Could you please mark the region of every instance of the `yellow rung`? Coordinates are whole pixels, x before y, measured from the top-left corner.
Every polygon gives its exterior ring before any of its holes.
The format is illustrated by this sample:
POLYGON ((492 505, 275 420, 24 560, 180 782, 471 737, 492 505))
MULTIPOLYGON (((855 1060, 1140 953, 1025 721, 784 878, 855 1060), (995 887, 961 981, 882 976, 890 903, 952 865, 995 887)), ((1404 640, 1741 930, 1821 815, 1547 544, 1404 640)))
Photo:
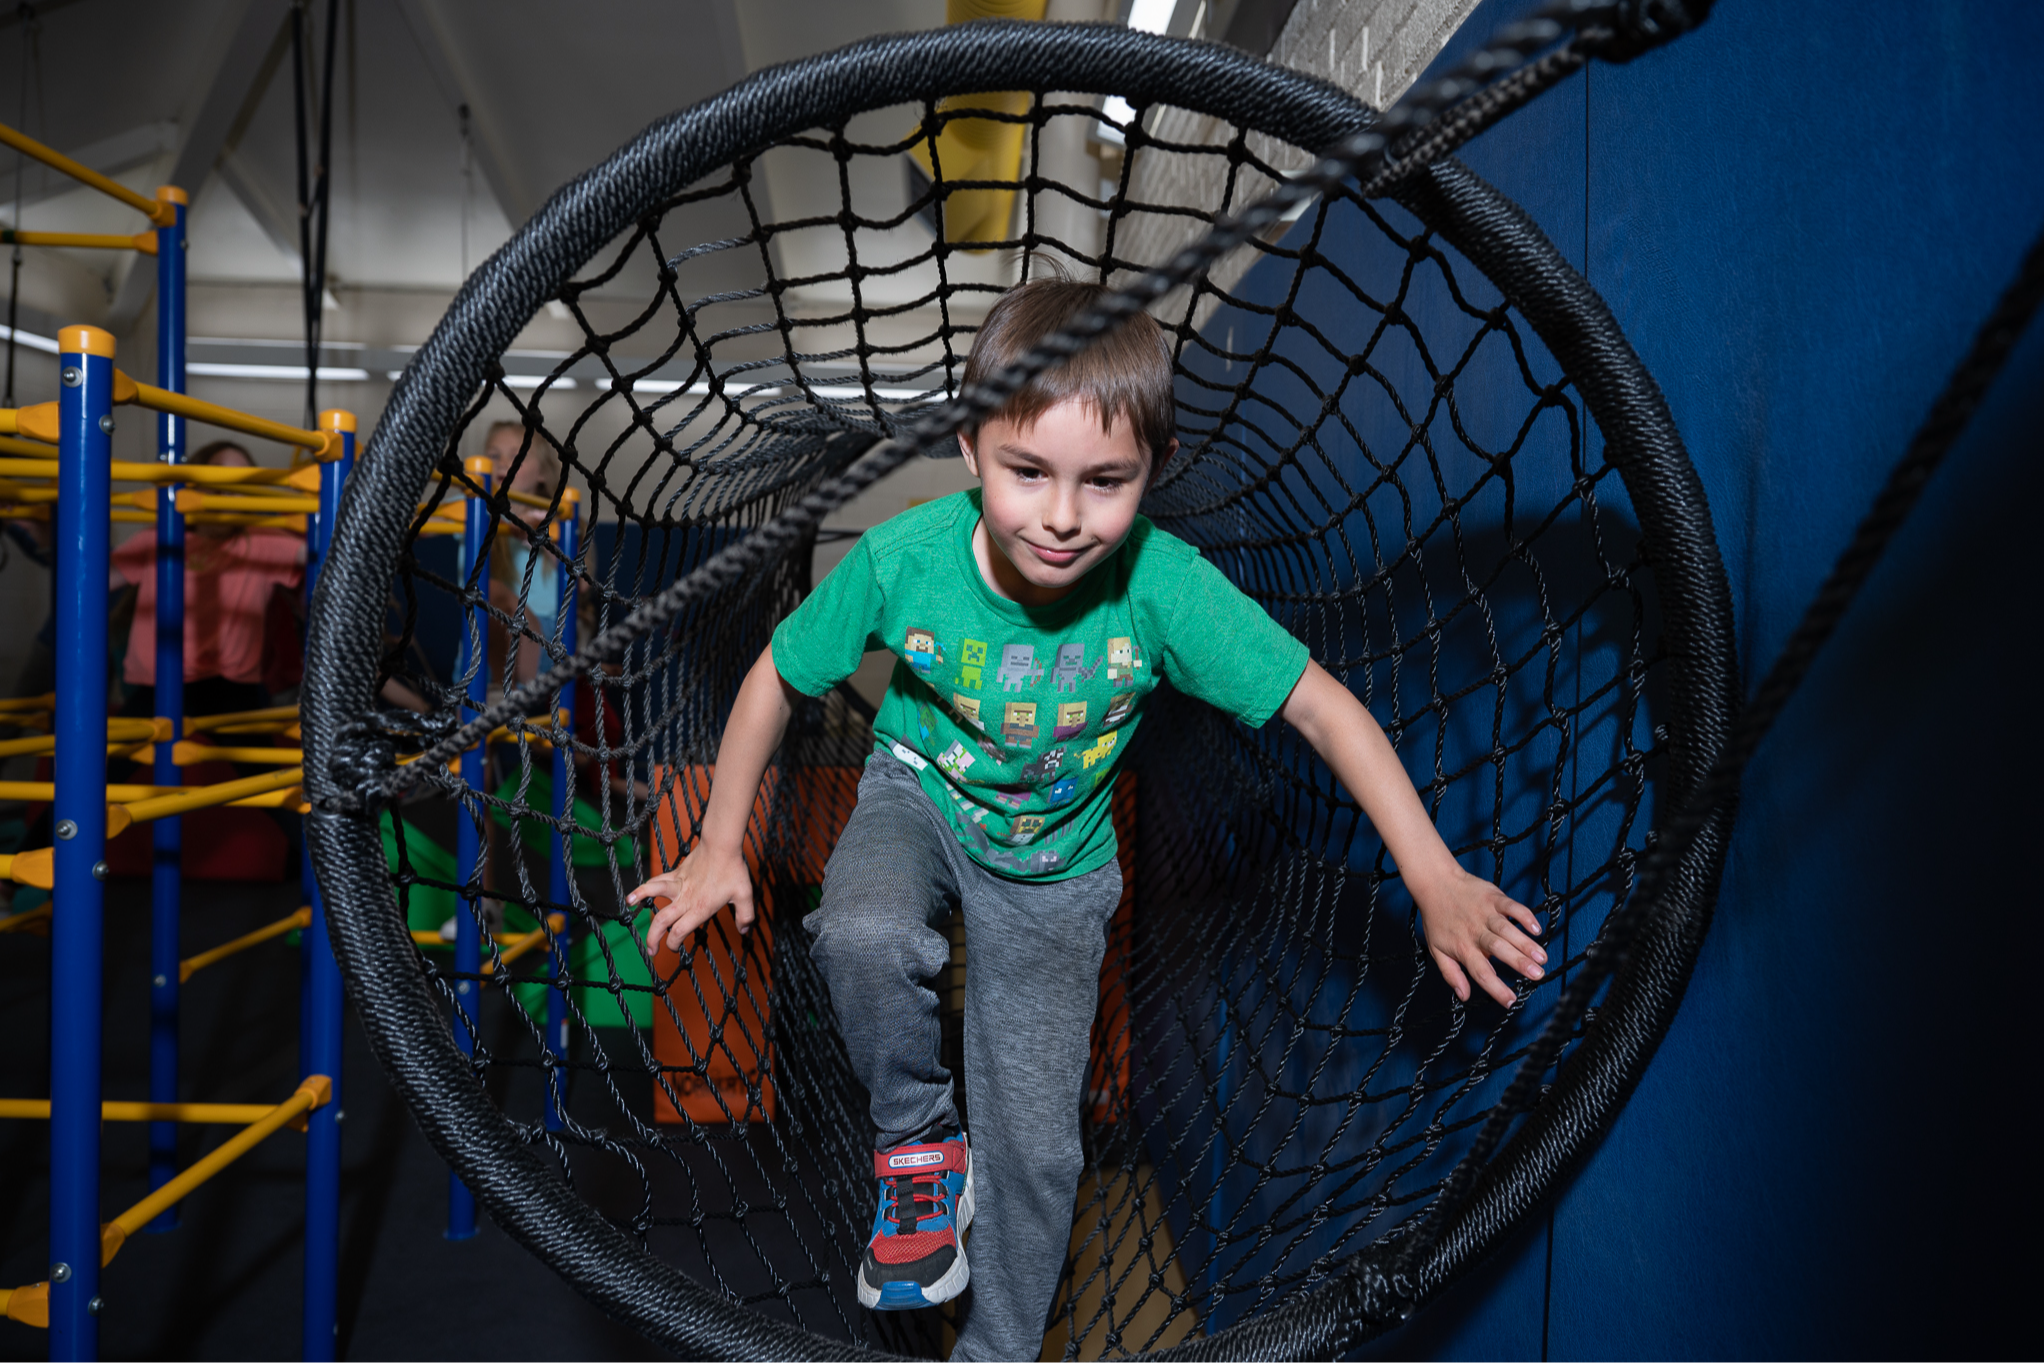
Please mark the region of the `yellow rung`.
POLYGON ((547 926, 507 939, 502 935, 498 936, 499 945, 503 947, 496 960, 483 962, 480 973, 490 975, 499 962, 508 967, 514 960, 548 941, 550 933, 557 934, 565 928, 566 916, 558 911, 548 915, 547 926))
POLYGON ((39 475, 19 474, 15 476, 55 476, 56 450, 44 443, 22 439, 11 436, 0 436, 0 453, 24 456, 40 461, 46 460, 52 464, 51 473, 39 475))
POLYGON ((135 800, 124 806, 134 822, 143 822, 215 806, 238 803, 250 797, 271 796, 270 805, 285 803, 284 791, 298 786, 302 780, 302 767, 295 766, 283 770, 197 788, 135 800))
POLYGON ((183 729, 187 735, 209 731, 256 732, 266 731, 252 727, 274 721, 283 724, 296 723, 300 714, 296 704, 208 716, 187 718, 183 729))
MULTIPOLYGON (((312 466, 296 471, 283 469, 187 464, 169 464, 115 460, 110 463, 112 481, 154 484, 194 484, 212 486, 289 486, 316 492, 318 468, 312 466)), ((17 459, 0 459, 0 478, 55 478, 60 466, 54 450, 24 441, 0 438, 0 450, 31 456, 17 459)))
POLYGON ((97 249, 128 249, 151 255, 157 255, 157 243, 154 229, 132 235, 30 231, 0 230, 0 244, 97 249))
POLYGON ((117 405, 134 405, 161 413, 176 415, 251 436, 307 449, 322 462, 340 457, 343 438, 339 432, 322 432, 293 427, 139 382, 118 370, 114 374, 113 402, 117 405))
MULTIPOLYGON (((106 1101, 102 1105, 102 1121, 147 1122, 165 1121, 192 1124, 246 1125, 261 1120, 275 1110, 274 1104, 158 1103, 133 1101, 106 1101)), ((0 1099, 0 1119, 49 1120, 51 1104, 49 1100, 0 1099)))
MULTIPOLYGON (((37 925, 47 923, 52 914, 52 907, 48 902, 33 909, 0 918, 0 933, 15 931, 37 931, 37 925)), ((12 856, 5 859, 11 863, 12 856)), ((5 875, 6 871, 0 871, 0 875, 5 875)))
POLYGON ((102 1228, 102 1265, 111 1261, 126 1239, 276 1131, 332 1100, 332 1082, 328 1076, 314 1075, 303 1081, 290 1099, 269 1110, 267 1115, 250 1125, 102 1228))
POLYGON ((212 761, 223 761, 247 764, 285 765, 302 765, 303 753, 301 748, 220 747, 184 740, 172 745, 172 760, 176 765, 183 766, 212 761))
POLYGON ((307 514, 319 512, 319 499, 315 496, 279 494, 266 496, 215 492, 189 487, 179 488, 176 498, 177 510, 187 515, 204 512, 289 513, 307 514))
POLYGON ((312 912, 310 906, 303 906, 293 914, 198 955, 180 962, 179 977, 181 984, 197 971, 273 938, 310 925, 312 912))
POLYGON ((176 200, 166 198, 150 199, 128 188, 10 127, 0 124, 0 142, 46 165, 135 209, 160 226, 173 226, 176 220, 176 204, 185 200, 181 191, 173 191, 176 200))

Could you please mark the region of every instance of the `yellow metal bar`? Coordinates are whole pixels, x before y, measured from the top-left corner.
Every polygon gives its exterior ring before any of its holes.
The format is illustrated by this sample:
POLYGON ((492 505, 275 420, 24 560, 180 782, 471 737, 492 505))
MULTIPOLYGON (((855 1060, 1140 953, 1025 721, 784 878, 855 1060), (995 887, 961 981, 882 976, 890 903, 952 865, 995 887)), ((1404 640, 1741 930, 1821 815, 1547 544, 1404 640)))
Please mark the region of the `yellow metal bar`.
POLYGON ((30 231, 0 230, 0 244, 98 249, 128 249, 152 255, 158 254, 154 229, 131 235, 30 231))
MULTIPOLYGON (((102 1121, 148 1122, 167 1121, 195 1124, 245 1125, 262 1120, 275 1110, 274 1104, 160 1103, 132 1101, 108 1101, 102 1103, 102 1121)), ((47 1120, 50 1114, 49 1100, 0 1099, 0 1119, 47 1120)))
POLYGON ((549 914, 546 926, 512 938, 507 942, 501 934, 498 939, 503 948, 496 960, 483 962, 481 974, 490 975, 499 961, 507 968, 515 959, 550 941, 550 934, 557 934, 565 928, 566 914, 555 912, 549 914))
MULTIPOLYGON (((25 930, 34 931, 36 923, 47 923, 52 913, 52 907, 48 902, 33 909, 0 918, 0 933, 25 930)), ((7 865, 0 875, 11 873, 12 855, 1 858, 7 865)))
POLYGON ((54 693, 45 693, 39 696, 15 698, 0 700, 0 715, 23 711, 45 711, 54 709, 55 699, 54 693))
POLYGON ((102 1228, 102 1265, 112 1260, 126 1239, 275 1132, 331 1099, 332 1085, 329 1076, 315 1075, 304 1080, 289 1100, 270 1109, 267 1115, 250 1125, 102 1228))
MULTIPOLYGON (((303 779, 302 767, 292 767, 279 771, 134 801, 125 806, 134 822, 143 822, 199 809, 235 803, 245 798, 297 787, 303 779)), ((274 803, 283 803, 281 797, 274 803)))
POLYGON ((294 427, 136 381, 116 370, 114 385, 114 402, 118 405, 136 405, 152 411, 180 416, 243 434, 311 450, 316 458, 339 457, 341 435, 294 427))
POLYGON ((181 961, 179 968, 180 983, 188 980, 193 973, 263 942, 297 929, 308 927, 311 921, 311 906, 303 906, 293 914, 203 953, 181 961))
POLYGON ((238 732, 264 732, 254 726, 274 721, 283 724, 296 723, 299 717, 298 706, 290 705, 200 717, 187 717, 184 730, 187 735, 216 730, 238 732))
POLYGON ((316 496, 284 494, 256 495, 223 493, 184 487, 179 489, 175 499, 177 508, 181 513, 210 512, 287 513, 305 514, 319 512, 319 500, 316 496))
MULTIPOLYGON (((169 465, 145 462, 110 460, 111 478, 116 482, 195 484, 214 486, 299 486, 299 474, 286 469, 184 464, 169 465)), ((27 457, 0 460, 0 478, 55 478, 60 470, 55 451, 24 441, 0 439, 0 451, 16 452, 27 457)))
MULTIPOLYGON (((54 853, 52 848, 44 847, 0 858, 0 874, 18 883, 46 889, 54 889, 54 853)), ((112 804, 107 807, 106 837, 111 839, 127 829, 133 822, 124 805, 112 804)))
MULTIPOLYGON (((26 440, 11 436, 0 436, 0 454, 8 454, 26 457, 32 459, 49 461, 54 465, 57 453, 56 449, 39 442, 26 440)), ((53 473, 44 476, 55 476, 53 473)))
POLYGON ((168 200, 148 198, 128 188, 10 127, 0 124, 0 142, 46 165, 139 211, 159 226, 173 226, 176 220, 175 203, 168 200))
POLYGON ((55 401, 18 408, 0 408, 0 436, 24 436, 47 445, 55 445, 58 441, 58 405, 55 401))
POLYGON ((0 1289, 0 1316, 37 1328, 48 1328, 48 1282, 43 1282, 12 1289, 0 1289))
POLYGON ((172 747, 172 760, 176 765, 184 766, 213 761, 268 765, 302 765, 303 753, 301 748, 222 747, 180 740, 172 747))

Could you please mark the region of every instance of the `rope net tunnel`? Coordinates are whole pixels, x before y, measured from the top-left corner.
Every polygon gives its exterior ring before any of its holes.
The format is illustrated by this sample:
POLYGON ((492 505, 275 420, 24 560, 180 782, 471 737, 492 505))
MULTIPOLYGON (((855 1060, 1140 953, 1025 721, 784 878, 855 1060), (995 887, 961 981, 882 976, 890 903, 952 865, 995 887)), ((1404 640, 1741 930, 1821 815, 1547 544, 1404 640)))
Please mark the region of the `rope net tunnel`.
POLYGON ((1365 701, 1391 736, 1451 848, 1548 922, 1551 971, 1512 1008, 1456 1002, 1427 958, 1412 902, 1373 832, 1299 737, 1279 723, 1252 732, 1164 689, 1114 790, 1126 891, 1103 965, 1076 1227, 1045 1350, 1075 1356, 1180 1349, 1323 1355, 1383 1329, 1503 1237, 1616 1112, 1672 1015, 1709 913, 1725 827, 1712 820, 1590 1009, 1554 1019, 1656 826, 1712 763, 1735 695, 1727 593, 1702 492, 1655 387, 1596 296, 1516 205, 1445 156, 1366 197, 1354 179, 1328 185, 1195 270, 1178 253, 1375 119, 1344 91, 1225 48, 1098 26, 988 24, 875 41, 770 72, 660 124, 564 190, 471 281, 403 379, 348 491, 315 606, 305 715, 313 847, 352 992, 376 1052, 437 1148, 497 1221, 600 1304, 676 1350, 702 1355, 935 1354, 948 1346, 943 1312, 862 1313, 852 1283, 871 1222, 871 1127, 801 926, 873 743, 869 708, 847 687, 799 710, 747 836, 764 927, 742 939, 722 917, 682 952, 645 960, 627 891, 690 847, 731 698, 776 624, 808 591, 830 515, 885 463, 954 456, 958 379, 979 320, 1003 288, 1053 269, 1122 287, 1178 257, 1147 301, 1173 340, 1181 450, 1151 490, 1144 511, 1200 548, 1365 701), (572 316, 583 340, 536 389, 506 382, 501 356, 546 307, 572 316), (1529 1045, 1553 1022, 1565 1042, 1526 1114, 1496 1110, 1529 1045), (464 465, 488 417, 509 407, 523 437, 509 465, 464 465), (449 740, 509 682, 528 684, 485 744, 449 740), (394 681, 428 700, 432 716, 404 720, 377 698, 394 681), (473 966, 435 948, 444 924, 479 944, 473 966), (556 533, 573 485, 587 528, 556 533))

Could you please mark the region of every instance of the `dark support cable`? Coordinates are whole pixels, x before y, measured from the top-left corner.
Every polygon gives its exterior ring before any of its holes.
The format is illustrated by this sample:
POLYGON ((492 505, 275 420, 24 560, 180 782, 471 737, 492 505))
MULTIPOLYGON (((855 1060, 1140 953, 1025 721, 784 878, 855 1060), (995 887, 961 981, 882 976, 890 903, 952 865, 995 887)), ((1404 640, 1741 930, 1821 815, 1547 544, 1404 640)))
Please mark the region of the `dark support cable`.
POLYGON ((311 0, 305 0, 292 11, 292 29, 302 307, 305 337, 307 380, 304 426, 313 427, 318 419, 317 384, 322 342, 325 265, 328 237, 333 68, 337 39, 338 3, 329 0, 321 76, 316 90, 308 93, 307 82, 312 55, 306 51, 305 16, 311 0), (309 141, 309 102, 319 100, 318 146, 316 162, 309 141))

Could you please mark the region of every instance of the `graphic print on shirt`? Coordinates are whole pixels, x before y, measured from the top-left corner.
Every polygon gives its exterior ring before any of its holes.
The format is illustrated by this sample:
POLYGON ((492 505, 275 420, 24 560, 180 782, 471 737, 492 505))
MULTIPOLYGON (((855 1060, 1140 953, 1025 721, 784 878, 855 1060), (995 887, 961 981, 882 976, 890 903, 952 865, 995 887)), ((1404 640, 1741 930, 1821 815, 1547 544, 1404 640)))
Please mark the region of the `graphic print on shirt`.
POLYGON ((1005 708, 1001 739, 1006 746, 1026 749, 1033 746, 1039 731, 1036 721, 1037 706, 1033 703, 1021 702, 1008 702, 1005 708))
POLYGON ((1061 745, 1048 749, 1024 767, 1021 774, 1023 780, 1033 786, 1039 786, 1055 776, 1067 750, 1061 745))
POLYGON ((1025 843, 1035 836, 1043 827, 1045 820, 1041 815, 1024 815, 1015 820, 1011 829, 1009 841, 1017 845, 1025 843))
POLYGON ((1059 644, 1052 676, 1053 686, 1060 691, 1075 691, 1080 680, 1091 680, 1100 665, 1097 658, 1091 668, 1082 667, 1085 649, 1083 642, 1059 644))
POLYGON ((952 696, 952 706, 962 719, 975 728, 984 731, 984 725, 981 717, 980 700, 954 692, 952 696))
POLYGON ((916 706, 919 729, 923 747, 926 752, 933 748, 936 735, 936 716, 926 702, 918 700, 916 706))
POLYGON ((997 676, 1005 690, 1020 690, 1025 679, 1031 688, 1044 674, 1044 668, 1036 661, 1033 644, 1005 644, 1002 650, 1002 661, 997 676))
POLYGON ((1125 636, 1119 636, 1108 639, 1107 664, 1107 679, 1113 687, 1132 687, 1135 683, 1137 670, 1144 664, 1133 638, 1125 636))
POLYGON ((1072 800, 1077 794, 1078 779, 1076 775, 1062 777, 1052 784, 1044 793, 1045 800, 1052 807, 1060 806, 1072 800))
POLYGON ((1113 698, 1103 718, 1103 724, 1109 727, 1117 726, 1127 718, 1135 702, 1134 693, 1124 693, 1113 698))
POLYGON ((1058 703, 1056 724, 1053 730, 1053 741, 1060 741, 1078 736, 1085 727, 1088 707, 1084 700, 1058 703))
POLYGON ((982 683, 982 670, 986 659, 987 643, 966 638, 962 642, 962 656, 959 685, 979 689, 982 683))
POLYGON ((1081 751, 1082 769, 1089 770, 1102 761, 1112 752, 1118 739, 1118 731, 1110 731, 1100 735, 1092 746, 1081 751))
POLYGON ((955 741, 937 758, 938 766, 955 779, 963 780, 966 772, 977 759, 966 750, 962 743, 955 741))
POLYGON ((1022 808, 1031 792, 1025 787, 1000 787, 993 792, 993 799, 1013 812, 1019 812, 1022 808))
POLYGON ((931 672, 933 665, 944 661, 941 648, 929 630, 913 627, 906 630, 905 645, 905 655, 912 668, 920 675, 928 676, 931 672))

